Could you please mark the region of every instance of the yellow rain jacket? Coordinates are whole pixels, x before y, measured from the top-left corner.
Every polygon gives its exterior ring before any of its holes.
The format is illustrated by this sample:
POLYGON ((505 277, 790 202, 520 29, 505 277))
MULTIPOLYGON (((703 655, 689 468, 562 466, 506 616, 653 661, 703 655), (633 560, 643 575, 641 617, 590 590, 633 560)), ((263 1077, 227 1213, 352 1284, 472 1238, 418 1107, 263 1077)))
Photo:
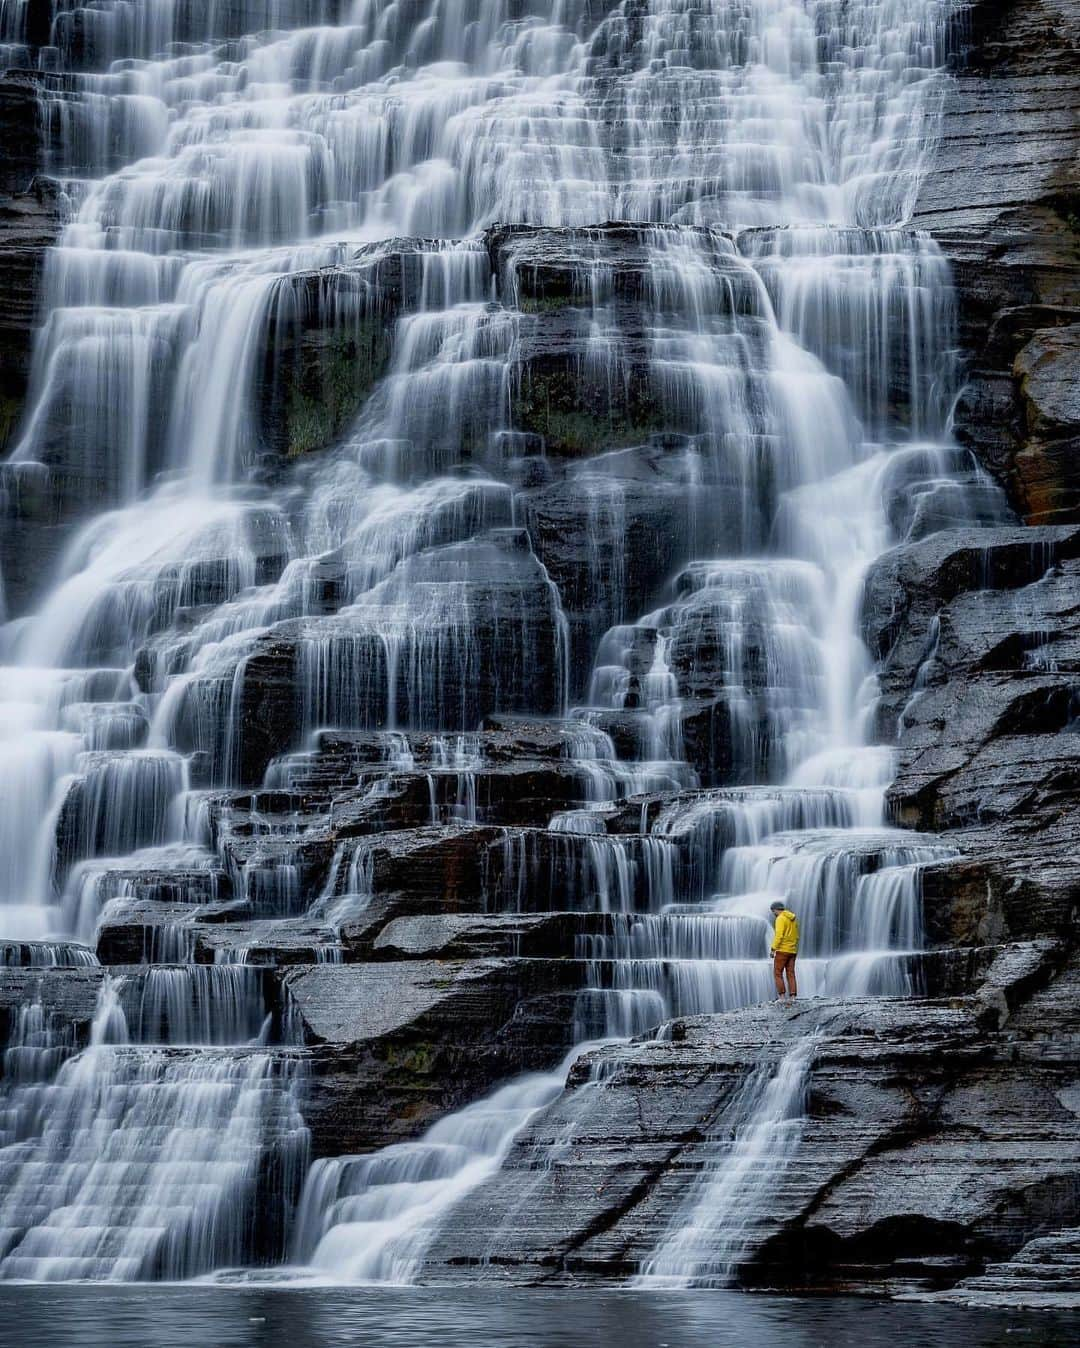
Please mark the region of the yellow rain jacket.
POLYGON ((778 914, 776 918, 771 953, 796 954, 798 949, 799 936, 799 928, 798 921, 794 913, 786 909, 778 914))

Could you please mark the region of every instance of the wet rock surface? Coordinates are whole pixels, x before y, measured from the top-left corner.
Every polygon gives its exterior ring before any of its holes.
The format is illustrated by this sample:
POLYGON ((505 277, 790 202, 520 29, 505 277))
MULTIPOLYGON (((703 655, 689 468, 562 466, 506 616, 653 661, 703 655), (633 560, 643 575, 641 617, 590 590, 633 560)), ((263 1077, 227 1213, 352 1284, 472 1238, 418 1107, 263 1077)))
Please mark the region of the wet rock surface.
POLYGON ((501 1173, 463 1204, 427 1259, 430 1277, 467 1276, 484 1259, 484 1275, 543 1283, 632 1274, 655 1247, 710 1155, 709 1128, 761 1055, 775 1063, 799 1037, 816 1033, 805 1128, 789 1164, 775 1156, 768 1212, 759 1213, 737 1276, 745 1286, 858 1286, 879 1291, 950 1281, 1020 1242, 1023 1231, 1058 1227, 1074 1204, 1079 1117, 1071 1102, 1076 1060, 1032 1039, 1025 1025, 1000 1034, 983 1029, 978 1006, 962 999, 954 1002, 811 1004, 798 1009, 762 1008, 676 1024, 671 1041, 603 1050, 601 1057, 579 1059, 562 1100, 519 1137, 501 1173))
POLYGON ((0 1016, 7 1043, 15 1039, 15 1029, 21 1011, 36 1005, 41 1007, 47 1022, 56 1027, 69 1042, 84 1046, 88 1041, 104 974, 101 968, 59 969, 6 968, 0 971, 0 1016))
POLYGON ((16 192, 0 196, 0 266, 4 280, 6 300, 0 323, 0 385, 3 401, 0 405, 0 446, 6 450, 14 444, 30 371, 30 349, 34 330, 39 320, 40 287, 46 252, 59 236, 64 205, 58 187, 47 180, 36 178, 16 192))
POLYGON ((1030 1241, 1008 1261, 988 1265, 981 1274, 962 1279, 954 1288, 942 1292, 915 1294, 912 1298, 937 1304, 1041 1310, 1074 1309, 1080 1292, 1080 1228, 1068 1227, 1052 1234, 1030 1241))
POLYGON ((325 965, 285 972, 282 984, 296 1032, 308 1049, 304 1113, 317 1157, 359 1153, 418 1135, 432 1121, 488 1092, 497 1082, 522 1071, 546 1068, 570 1045, 571 1027, 564 1020, 565 1007, 585 974, 573 961, 505 959, 437 960, 412 959, 343 966, 325 965))
POLYGON ((420 258, 414 241, 404 240, 358 250, 348 262, 309 273, 292 273, 283 278, 272 301, 266 330, 258 397, 261 442, 268 454, 289 458, 323 449, 339 441, 389 364, 395 318, 417 305, 422 281, 420 258))
MULTIPOLYGON (((18 441, 30 376, 34 335, 42 320, 41 305, 46 252, 58 239, 69 205, 59 184, 44 177, 45 151, 38 82, 28 71, 9 71, 0 78, 0 138, 5 148, 0 160, 0 283, 5 297, 0 319, 0 448, 6 456, 18 441)), ((7 464, 0 471, 0 517, 3 521, 3 539, 0 548, 7 604, 19 607, 30 595, 41 591, 41 577, 63 540, 56 508, 43 482, 17 482, 7 464)))
POLYGON ((1005 486, 1016 509, 1028 523, 1047 524, 1077 519, 1077 407, 1058 391, 1069 384, 1080 295, 1080 259, 1077 226, 1080 83, 1074 37, 1079 16, 1075 0, 1040 0, 1033 4, 975 3, 968 12, 968 45, 947 98, 941 150, 920 194, 914 222, 930 230, 952 262, 958 290, 960 334, 969 359, 969 378, 956 409, 956 434, 1005 486))
POLYGON ((1075 539, 1071 527, 985 531, 975 535, 947 533, 888 552, 868 575, 864 599, 868 639, 883 659, 881 718, 896 727, 899 769, 887 796, 892 819, 901 825, 946 832, 972 860, 986 884, 983 921, 1019 936, 1066 932, 1074 914, 1080 878, 1067 838, 1075 831, 1080 744, 1075 731, 1080 575, 1072 555, 1075 539))

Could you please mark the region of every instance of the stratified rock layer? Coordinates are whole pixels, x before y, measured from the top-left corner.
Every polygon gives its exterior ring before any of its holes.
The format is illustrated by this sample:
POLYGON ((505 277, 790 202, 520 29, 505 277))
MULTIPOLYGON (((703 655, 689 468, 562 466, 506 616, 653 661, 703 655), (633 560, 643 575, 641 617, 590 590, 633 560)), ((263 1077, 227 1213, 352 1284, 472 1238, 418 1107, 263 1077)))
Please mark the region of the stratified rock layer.
POLYGON ((1074 44, 1080 13, 1074 0, 998 4, 987 1, 970 7, 968 44, 947 99, 942 142, 919 198, 914 223, 931 231, 951 260, 958 291, 961 339, 970 357, 969 378, 955 411, 956 434, 1006 487, 1017 510, 1029 524, 1075 521, 1080 511, 1080 410, 1067 391, 1075 386, 1076 326, 1080 318, 1080 73, 1074 44))

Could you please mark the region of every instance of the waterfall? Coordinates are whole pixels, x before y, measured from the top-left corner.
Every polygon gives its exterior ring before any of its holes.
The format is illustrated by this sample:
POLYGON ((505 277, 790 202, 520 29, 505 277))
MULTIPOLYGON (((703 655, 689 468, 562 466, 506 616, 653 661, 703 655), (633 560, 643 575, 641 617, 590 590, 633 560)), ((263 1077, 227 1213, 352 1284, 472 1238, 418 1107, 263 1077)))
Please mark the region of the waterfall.
MULTIPOLYGON (((381 723, 470 729, 488 709, 561 712, 570 682, 559 592, 526 618, 521 594, 542 576, 526 553, 497 587, 480 580, 507 567, 507 543, 466 541, 513 518, 509 484, 438 476, 485 457, 500 477, 521 457, 524 359, 548 340, 527 236, 510 242, 501 266, 502 306, 494 307, 487 252, 467 237, 495 220, 565 228, 619 219, 645 223, 625 246, 639 258, 634 327, 603 235, 571 244, 573 362, 591 404, 621 406, 639 360, 649 369, 652 422, 686 433, 682 524, 694 550, 761 554, 779 518, 795 530, 805 492, 861 469, 862 436, 931 436, 941 427, 949 337, 948 282, 936 248, 902 223, 931 143, 951 6, 924 0, 847 7, 768 0, 734 11, 727 0, 543 7, 466 3, 460 24, 444 0, 427 0, 414 28, 361 3, 315 14, 291 4, 132 6, 111 2, 77 13, 57 4, 52 36, 80 101, 47 95, 59 121, 56 169, 69 178, 76 211, 51 259, 25 428, 6 470, 13 486, 40 478, 70 542, 51 596, 12 633, 2 790, 40 813, 110 724, 120 753, 149 746, 208 755, 216 781, 244 774, 244 675, 268 629, 286 635, 297 671, 301 726, 381 723), (255 487, 265 442, 253 404, 302 317, 346 343, 383 304, 384 239, 421 235, 400 282, 418 309, 397 319, 389 364, 349 437, 350 453, 313 466, 301 511, 284 514, 255 487), (458 541, 457 586, 433 585, 425 548, 458 541), (332 618, 324 616, 312 581, 332 557, 343 584, 332 618), (486 633, 518 627, 514 661, 495 658, 486 633), (100 705, 108 669, 116 705, 77 719, 72 703, 100 705)), ((723 675, 729 751, 706 772, 779 777, 842 733, 849 682, 862 680, 847 610, 830 591, 856 592, 860 562, 823 543, 819 501, 810 496, 811 532, 791 558, 709 560, 686 569, 677 603, 604 637, 590 700, 601 709, 639 711, 650 761, 684 760, 687 692, 679 680, 679 643, 702 624, 716 625, 731 653, 723 675)), ((55 921, 47 840, 20 826, 5 853, 5 898, 21 935, 42 936, 55 921)), ((618 484, 601 458, 581 481, 608 498, 618 484)), ((595 519, 621 554, 620 517, 605 505, 595 519)), ((626 562, 599 602, 618 617, 626 562)), ((883 547, 883 529, 868 520, 861 562, 883 547)), ((875 493, 859 480, 861 516, 875 493)), ((562 434, 581 432, 567 410, 562 434)))
POLYGON ((518 1131, 562 1090, 568 1064, 551 1073, 527 1075, 432 1126, 418 1141, 391 1146, 369 1157, 335 1158, 316 1162, 309 1173, 298 1218, 294 1250, 297 1260, 322 1275, 350 1282, 405 1283, 414 1280, 426 1249, 438 1231, 440 1221, 452 1207, 496 1171, 518 1131))
MULTIPOLYGON (((34 1053, 33 1071, 26 1070, 26 1049, 8 1049, 22 1054, 6 1109, 7 1126, 1 1138, 0 1279, 34 1280, 184 1278, 250 1258, 260 1223, 271 1233, 291 1201, 306 1164, 307 1132, 297 1110, 292 1066, 265 1052, 207 1051, 185 1053, 162 1047, 135 1047, 141 1039, 166 1045, 238 1041, 253 1009, 260 1024, 262 1009, 243 1005, 239 991, 246 969, 212 968, 197 970, 151 970, 133 1010, 135 1029, 130 1032, 122 980, 104 983, 87 1047, 57 1064, 45 1061, 61 1049, 41 1040, 47 1025, 27 1040, 34 1053)), ((272 1238, 264 1244, 265 1256, 275 1254, 272 1238)), ((22 1024, 35 1025, 32 1009, 22 1024)))
POLYGON ((645 1285, 725 1285, 749 1245, 755 1222, 770 1217, 769 1204, 779 1191, 783 1174, 796 1160, 803 1127, 810 1073, 819 1038, 811 1033, 789 1049, 774 1068, 767 1065, 753 1071, 723 1110, 710 1131, 708 1145, 712 1153, 682 1205, 674 1212, 667 1232, 643 1267, 638 1283, 645 1285))
MULTIPOLYGON (((921 484, 956 478, 958 454, 948 440, 955 328, 948 268, 935 243, 907 223, 937 132, 955 0, 317 0, 52 0, 48 48, 31 48, 21 4, 0 4, 0 53, 53 72, 40 91, 52 174, 62 181, 70 215, 47 262, 26 412, 0 478, 0 552, 10 617, 0 628, 0 946, 5 964, 89 965, 112 924, 138 924, 146 967, 109 978, 92 1042, 42 1048, 39 1080, 6 1082, 0 1277, 175 1278, 282 1257, 350 1281, 412 1281, 453 1206, 492 1177, 590 1040, 658 1033, 675 1016, 717 1013, 771 998, 769 904, 780 897, 803 923, 803 995, 910 995, 921 938, 920 871, 949 850, 884 824, 892 748, 873 742, 876 677, 856 624, 862 580, 872 560, 919 522, 895 503, 899 463, 921 484), (438 1121, 420 1138, 369 1155, 308 1158, 297 1059, 270 1039, 259 937, 303 926, 315 960, 344 960, 344 924, 379 907, 375 849, 384 826, 502 829, 483 857, 481 915, 568 914, 578 921, 572 1055, 438 1121), (519 751, 495 742, 509 717, 560 729, 559 796, 539 823, 490 787, 519 751), (242 930, 194 953, 193 912, 242 930)), ((796 1130, 810 1047, 798 1047, 774 1077, 754 1073, 716 1136, 716 1162, 654 1260, 657 1276, 720 1276, 738 1259, 769 1133, 796 1130)))

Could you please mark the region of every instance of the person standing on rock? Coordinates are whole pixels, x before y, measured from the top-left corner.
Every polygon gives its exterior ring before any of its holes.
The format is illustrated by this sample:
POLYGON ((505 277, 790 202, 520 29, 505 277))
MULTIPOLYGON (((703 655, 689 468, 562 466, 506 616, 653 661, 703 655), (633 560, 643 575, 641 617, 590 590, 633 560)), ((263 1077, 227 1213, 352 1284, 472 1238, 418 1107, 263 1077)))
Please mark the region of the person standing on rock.
POLYGON ((783 1001, 786 995, 793 999, 797 997, 797 988, 795 967, 799 940, 799 925, 795 914, 779 899, 769 906, 775 923, 771 950, 777 999, 783 1001))

